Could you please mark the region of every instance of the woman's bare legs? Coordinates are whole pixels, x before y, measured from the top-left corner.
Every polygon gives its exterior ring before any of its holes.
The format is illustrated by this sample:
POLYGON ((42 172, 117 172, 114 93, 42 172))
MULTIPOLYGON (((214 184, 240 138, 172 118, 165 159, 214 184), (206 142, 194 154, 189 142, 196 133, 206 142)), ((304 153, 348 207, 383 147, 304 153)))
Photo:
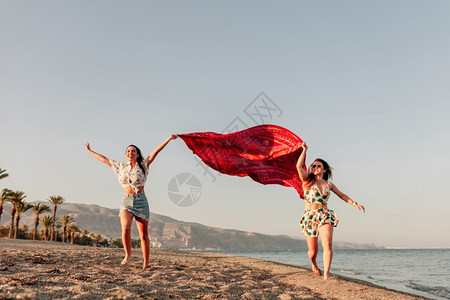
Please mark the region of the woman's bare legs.
POLYGON ((141 246, 144 260, 143 269, 147 269, 149 261, 150 243, 148 228, 149 221, 147 220, 136 217, 136 223, 139 233, 141 242, 141 246))
POLYGON ((314 273, 318 276, 322 275, 321 274, 320 270, 317 265, 316 260, 317 255, 318 251, 318 238, 316 237, 306 237, 306 239, 308 247, 308 257, 310 258, 312 265, 312 269, 314 273))
POLYGON ((130 259, 131 255, 131 244, 132 246, 131 237, 131 229, 132 221, 134 217, 132 213, 125 209, 122 209, 120 213, 120 217, 122 230, 122 241, 125 252, 125 257, 121 263, 123 265, 127 264, 130 259))
POLYGON ((332 241, 333 233, 333 228, 330 224, 325 224, 319 228, 319 234, 321 237, 322 244, 323 250, 324 276, 323 274, 324 280, 328 279, 329 272, 333 255, 332 241))

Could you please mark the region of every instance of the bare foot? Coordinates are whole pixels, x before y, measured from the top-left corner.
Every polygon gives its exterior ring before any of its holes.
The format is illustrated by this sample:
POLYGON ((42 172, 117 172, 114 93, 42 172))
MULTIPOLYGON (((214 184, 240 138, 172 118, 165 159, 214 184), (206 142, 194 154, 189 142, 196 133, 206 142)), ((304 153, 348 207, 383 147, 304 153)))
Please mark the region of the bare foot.
POLYGON ((144 270, 148 268, 148 261, 144 259, 144 264, 142 266, 142 270, 144 270))
POLYGON ((321 276, 321 272, 320 270, 314 262, 312 265, 312 269, 316 276, 321 276))
POLYGON ((128 256, 124 256, 126 257, 122 260, 121 265, 127 265, 129 261, 130 258, 128 256))
POLYGON ((323 279, 326 280, 328 279, 328 274, 324 274, 323 279))

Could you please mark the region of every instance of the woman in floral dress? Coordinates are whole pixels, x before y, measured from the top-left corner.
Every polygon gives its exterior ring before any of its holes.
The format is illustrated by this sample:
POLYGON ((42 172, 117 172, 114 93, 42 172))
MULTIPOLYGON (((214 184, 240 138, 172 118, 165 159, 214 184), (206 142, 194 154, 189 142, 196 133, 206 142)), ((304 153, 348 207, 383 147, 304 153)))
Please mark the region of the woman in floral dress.
POLYGON ((312 264, 312 271, 320 277, 321 273, 317 265, 316 260, 318 249, 318 236, 321 236, 323 250, 324 272, 323 277, 326 281, 328 277, 333 254, 332 243, 333 229, 338 225, 338 220, 334 211, 328 209, 327 204, 331 191, 343 200, 356 208, 365 212, 364 206, 358 204, 345 194, 340 191, 332 182, 328 181, 332 176, 331 169, 327 162, 321 159, 317 159, 312 163, 307 172, 301 167, 305 160, 307 147, 304 143, 302 146, 303 150, 297 162, 297 168, 300 177, 303 183, 303 189, 305 193, 305 210, 300 222, 302 231, 306 238, 308 249, 308 255, 312 264))

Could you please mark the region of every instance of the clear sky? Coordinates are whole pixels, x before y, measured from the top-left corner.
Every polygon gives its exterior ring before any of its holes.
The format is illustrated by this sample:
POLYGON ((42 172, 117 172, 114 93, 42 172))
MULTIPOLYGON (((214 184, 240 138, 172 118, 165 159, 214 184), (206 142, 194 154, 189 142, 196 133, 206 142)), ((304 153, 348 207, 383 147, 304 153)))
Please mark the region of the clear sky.
MULTIPOLYGON (((10 177, 0 181, 0 187, 25 191, 28 201, 45 200, 51 195, 63 195, 67 202, 93 204, 113 208, 119 208, 122 191, 112 170, 89 155, 83 145, 89 141, 93 150, 115 160, 125 160, 124 152, 127 144, 137 144, 147 155, 170 134, 203 131, 223 132, 231 124, 253 126, 263 122, 284 126, 299 135, 309 146, 307 164, 317 157, 325 158, 334 169, 334 184, 366 208, 365 215, 333 195, 328 205, 337 212, 340 222, 335 232, 334 240, 400 247, 450 247, 448 212, 450 208, 450 137, 450 17, 450 1, 121 1, 1 1, 0 5, 0 101, 1 105, 0 168, 6 169, 10 177), (268 97, 265 101, 278 109, 269 112, 261 108, 261 91, 268 97), (267 116, 255 121, 249 116, 255 107, 267 116)), ((179 138, 168 145, 152 164, 146 190, 152 211, 178 219, 217 227, 301 237, 299 222, 304 204, 293 188, 260 185, 247 178, 204 175, 204 169, 197 164, 191 152, 179 138), (178 207, 168 197, 168 183, 179 173, 193 174, 201 183, 201 198, 190 207, 178 207)))

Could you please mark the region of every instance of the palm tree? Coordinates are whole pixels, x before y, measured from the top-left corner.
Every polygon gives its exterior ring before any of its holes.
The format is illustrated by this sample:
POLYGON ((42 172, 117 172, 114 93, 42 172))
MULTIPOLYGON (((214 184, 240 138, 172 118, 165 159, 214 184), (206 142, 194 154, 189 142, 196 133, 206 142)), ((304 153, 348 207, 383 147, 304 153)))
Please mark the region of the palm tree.
POLYGON ((48 233, 49 235, 49 229, 53 226, 54 222, 53 218, 49 215, 45 215, 43 219, 40 220, 40 224, 44 227, 44 240, 47 241, 49 240, 48 233))
POLYGON ((92 240, 90 237, 90 232, 88 230, 84 230, 81 232, 80 243, 83 245, 87 245, 91 246, 92 240))
POLYGON ((36 238, 37 233, 37 229, 39 222, 39 217, 42 213, 49 212, 50 210, 50 209, 47 205, 43 205, 42 203, 37 202, 33 205, 32 209, 36 216, 35 215, 34 223, 33 240, 37 239, 36 238))
POLYGON ((3 212, 3 207, 4 201, 5 201, 9 200, 7 198, 11 193, 12 191, 6 188, 2 190, 0 197, 0 222, 1 220, 1 216, 3 212))
POLYGON ((62 228, 62 224, 58 221, 60 220, 55 220, 54 226, 55 230, 54 237, 54 241, 58 241, 59 229, 62 228))
POLYGON ((70 243, 73 244, 75 233, 80 232, 81 232, 80 229, 77 224, 73 223, 72 225, 68 226, 67 230, 69 231, 70 235, 70 243))
POLYGON ((67 231, 67 225, 69 225, 75 221, 75 220, 72 216, 68 215, 65 215, 61 217, 61 222, 63 225, 63 242, 65 242, 65 238, 67 233, 67 237, 66 242, 70 241, 69 240, 69 235, 67 231))
MULTIPOLYGON (((50 201, 53 205, 53 218, 56 222, 56 215, 57 207, 58 205, 63 203, 65 200, 63 197, 58 195, 59 196, 50 196, 49 199, 46 200, 50 201)), ((53 240, 54 232, 54 224, 51 231, 51 240, 53 240)))
POLYGON ((26 201, 23 200, 21 201, 16 202, 16 217, 15 224, 14 239, 18 238, 17 237, 17 233, 19 229, 19 227, 20 215, 30 209, 32 206, 31 204, 26 202, 26 201))
POLYGON ((16 207, 17 203, 22 201, 27 196, 21 191, 14 191, 16 192, 12 192, 7 196, 7 200, 13 204, 12 208, 11 209, 11 220, 10 225, 8 238, 11 238, 14 226, 14 219, 16 212, 16 207))
MULTIPOLYGON (((0 203, 0 219, 1 221, 1 216, 3 212, 3 206, 4 202, 6 199, 7 193, 11 191, 7 189, 3 189, 1 194, 0 203)), ((6 171, 5 169, 1 169, 0 167, 0 180, 5 178, 9 176, 9 174, 5 173, 6 171)))
POLYGON ((5 173, 6 171, 5 169, 1 169, 0 167, 0 180, 5 178, 9 176, 9 174, 5 173))

